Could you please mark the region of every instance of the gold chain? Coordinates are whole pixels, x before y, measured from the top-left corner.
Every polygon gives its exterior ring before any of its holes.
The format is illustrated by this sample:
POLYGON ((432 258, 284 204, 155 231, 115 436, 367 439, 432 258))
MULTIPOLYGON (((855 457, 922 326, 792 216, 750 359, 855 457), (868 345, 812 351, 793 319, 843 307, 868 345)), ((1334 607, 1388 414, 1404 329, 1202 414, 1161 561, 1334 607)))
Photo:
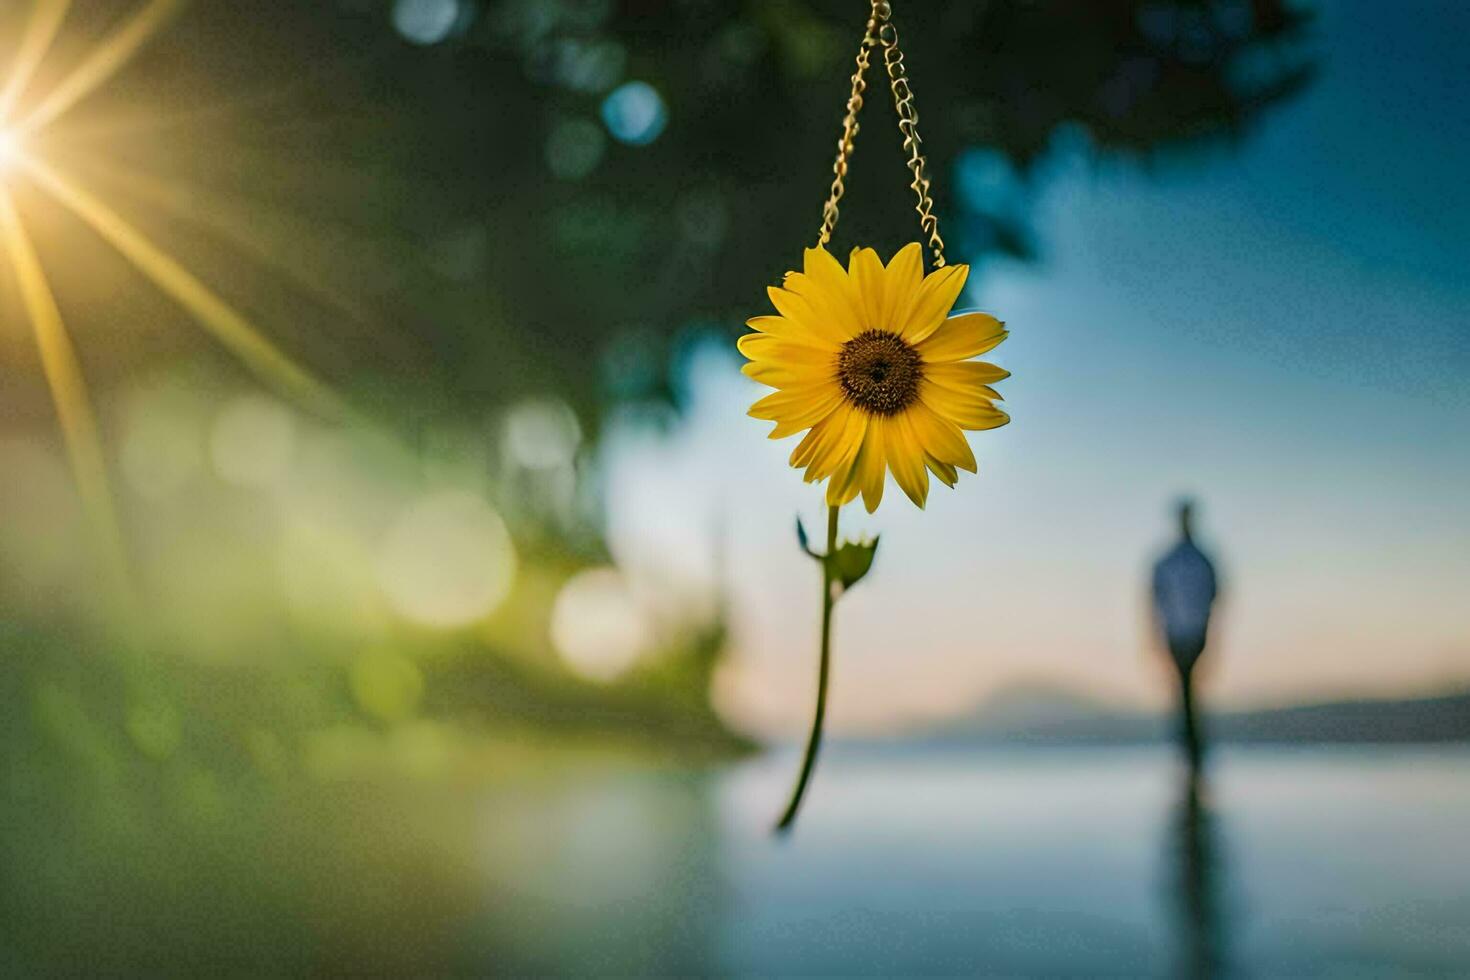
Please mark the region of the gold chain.
POLYGON ((851 93, 843 123, 843 131, 838 143, 838 152, 833 167, 834 176, 828 198, 823 209, 823 218, 818 241, 819 247, 825 246, 831 239, 839 216, 838 204, 845 192, 845 180, 848 170, 848 164, 859 128, 857 117, 864 104, 863 96, 866 89, 865 74, 869 66, 870 48, 877 44, 877 7, 875 3, 856 61, 856 69, 851 78, 851 93))
POLYGON ((845 180, 859 127, 857 116, 863 106, 866 87, 865 74, 870 62, 870 49, 882 47, 884 64, 890 83, 904 148, 909 157, 907 165, 914 178, 911 186, 918 200, 917 210, 923 232, 928 236, 934 267, 939 268, 946 264, 930 191, 931 182, 926 175, 926 160, 921 151, 922 141, 917 131, 918 118, 899 43, 897 30, 891 19, 891 4, 885 0, 873 0, 863 40, 858 54, 836 159, 833 166, 834 176, 825 206, 817 245, 824 246, 830 241, 839 217, 839 202, 845 192, 845 180))
MULTIPOLYGON (((929 181, 926 175, 926 160, 921 151, 922 141, 918 133, 918 116, 904 64, 904 57, 899 47, 897 28, 885 17, 879 31, 879 38, 884 50, 884 62, 890 81, 896 110, 899 118, 898 126, 904 138, 903 146, 909 157, 907 165, 914 178, 911 186, 917 197, 917 210, 922 228, 928 238, 936 269, 945 266, 943 239, 939 235, 937 218, 934 214, 929 181)), ((888 8, 888 3, 874 3, 875 15, 878 7, 888 8)))

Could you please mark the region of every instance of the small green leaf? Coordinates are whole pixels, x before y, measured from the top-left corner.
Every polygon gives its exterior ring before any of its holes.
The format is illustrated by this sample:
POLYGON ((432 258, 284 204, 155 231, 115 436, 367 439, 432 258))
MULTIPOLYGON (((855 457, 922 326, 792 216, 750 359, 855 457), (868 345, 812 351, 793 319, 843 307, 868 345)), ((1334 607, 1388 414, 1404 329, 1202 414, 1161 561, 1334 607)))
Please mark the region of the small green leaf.
POLYGON ((809 543, 809 537, 799 516, 796 520, 797 536, 800 547, 805 553, 814 558, 820 560, 822 556, 813 551, 809 543))
POLYGON ((831 558, 833 578, 840 583, 844 590, 856 584, 869 572, 875 556, 879 538, 875 537, 868 541, 842 543, 831 558))

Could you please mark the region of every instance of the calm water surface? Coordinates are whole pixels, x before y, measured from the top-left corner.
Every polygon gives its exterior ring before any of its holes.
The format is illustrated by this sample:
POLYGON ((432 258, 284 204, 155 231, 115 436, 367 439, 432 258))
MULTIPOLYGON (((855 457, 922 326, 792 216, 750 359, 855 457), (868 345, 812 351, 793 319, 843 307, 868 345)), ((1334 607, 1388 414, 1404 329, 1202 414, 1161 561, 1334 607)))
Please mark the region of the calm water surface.
POLYGON ((838 746, 824 757, 808 807, 794 836, 779 841, 766 832, 796 765, 781 752, 713 775, 615 774, 576 781, 487 809, 501 933, 517 951, 504 967, 566 972, 784 974, 1196 975, 1470 975, 1470 752, 1465 749, 1231 749, 1218 753, 1206 784, 1192 796, 1170 753, 1161 749, 872 750, 838 746))

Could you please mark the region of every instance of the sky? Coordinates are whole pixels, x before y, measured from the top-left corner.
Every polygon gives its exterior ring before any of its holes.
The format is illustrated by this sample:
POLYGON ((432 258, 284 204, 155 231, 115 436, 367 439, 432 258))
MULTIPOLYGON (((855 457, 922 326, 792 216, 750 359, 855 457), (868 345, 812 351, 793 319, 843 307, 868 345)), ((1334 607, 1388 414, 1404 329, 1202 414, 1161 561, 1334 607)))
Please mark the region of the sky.
MULTIPOLYGON (((1463 382, 1470 369, 1470 80, 1462 39, 1470 35, 1470 10, 1453 2, 1393 5, 1364 1, 1324 4, 1316 30, 1322 74, 1303 95, 1269 114, 1242 142, 1155 167, 1113 160, 1094 164, 1061 150, 1032 189, 1031 210, 1041 254, 1037 262, 990 264, 973 278, 963 302, 1007 320, 1012 337, 988 358, 1014 372, 1001 386, 1013 424, 971 437, 981 468, 952 491, 938 485, 921 513, 891 487, 877 516, 845 508, 844 531, 883 533, 874 572, 838 606, 830 726, 841 733, 884 733, 966 713, 1022 687, 1062 688, 1130 708, 1162 704, 1169 691, 1146 631, 1148 565, 1171 541, 1173 500, 1185 493, 1198 497, 1200 538, 1221 569, 1225 591, 1206 665, 1205 696, 1218 706, 1258 706, 1348 696, 1398 696, 1470 684, 1470 397, 1463 382)), ((670 435, 625 428, 607 446, 614 557, 650 591, 686 596, 728 583, 735 640, 716 687, 718 705, 739 725, 760 734, 794 733, 807 725, 816 673, 819 572, 795 547, 794 516, 820 527, 822 499, 785 461, 795 441, 772 442, 744 410, 765 390, 739 375, 736 355, 720 347, 691 360, 692 409, 670 435)), ((761 283, 751 283, 751 315, 766 313, 761 283)))

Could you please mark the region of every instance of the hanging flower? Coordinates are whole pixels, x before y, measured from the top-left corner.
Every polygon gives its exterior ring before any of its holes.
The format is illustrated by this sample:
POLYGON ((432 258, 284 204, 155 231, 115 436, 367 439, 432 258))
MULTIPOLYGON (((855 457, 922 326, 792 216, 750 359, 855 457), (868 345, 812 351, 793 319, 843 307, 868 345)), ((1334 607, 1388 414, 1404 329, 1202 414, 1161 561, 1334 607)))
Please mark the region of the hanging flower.
POLYGON ((922 509, 927 499, 929 472, 954 487, 960 469, 976 472, 976 462, 963 431, 997 428, 1010 420, 994 403, 1001 397, 990 385, 1009 376, 1002 368, 975 360, 1007 337, 1002 323, 986 313, 949 315, 967 280, 967 265, 946 266, 910 84, 892 15, 892 0, 873 0, 859 50, 816 248, 805 250, 803 271, 788 273, 782 286, 767 289, 778 315, 754 317, 747 324, 756 331, 739 339, 747 376, 779 390, 755 403, 748 414, 776 423, 771 439, 809 430, 791 455, 791 465, 804 469, 807 482, 828 481, 825 549, 817 552, 798 518, 799 547, 822 567, 822 582, 817 691, 812 723, 795 786, 774 828, 783 834, 793 827, 812 777, 823 736, 832 653, 833 612, 838 599, 869 574, 879 540, 843 541, 838 536, 840 508, 861 494, 870 514, 879 506, 889 470, 909 498, 922 509), (879 51, 892 94, 918 214, 937 271, 924 276, 922 246, 916 242, 901 249, 886 267, 872 249, 854 249, 846 270, 824 248, 835 232, 867 85, 865 77, 874 53, 879 51))
POLYGON ((743 373, 778 390, 756 402, 748 414, 777 423, 769 437, 781 438, 809 429, 789 459, 809 483, 828 479, 826 498, 829 506, 840 507, 861 493, 869 513, 879 506, 888 470, 916 506, 925 506, 929 472, 953 488, 960 469, 976 472, 976 460, 961 430, 987 430, 1007 424, 1009 416, 993 404, 1002 397, 990 386, 1010 373, 992 364, 971 360, 1002 343, 1008 334, 1001 322, 984 312, 949 315, 967 280, 968 265, 946 265, 924 276, 921 246, 913 242, 899 251, 886 268, 872 248, 854 249, 847 270, 821 246, 804 250, 804 271, 788 273, 783 286, 767 290, 779 315, 754 317, 747 324, 757 332, 741 336, 738 349, 750 360, 743 373))

